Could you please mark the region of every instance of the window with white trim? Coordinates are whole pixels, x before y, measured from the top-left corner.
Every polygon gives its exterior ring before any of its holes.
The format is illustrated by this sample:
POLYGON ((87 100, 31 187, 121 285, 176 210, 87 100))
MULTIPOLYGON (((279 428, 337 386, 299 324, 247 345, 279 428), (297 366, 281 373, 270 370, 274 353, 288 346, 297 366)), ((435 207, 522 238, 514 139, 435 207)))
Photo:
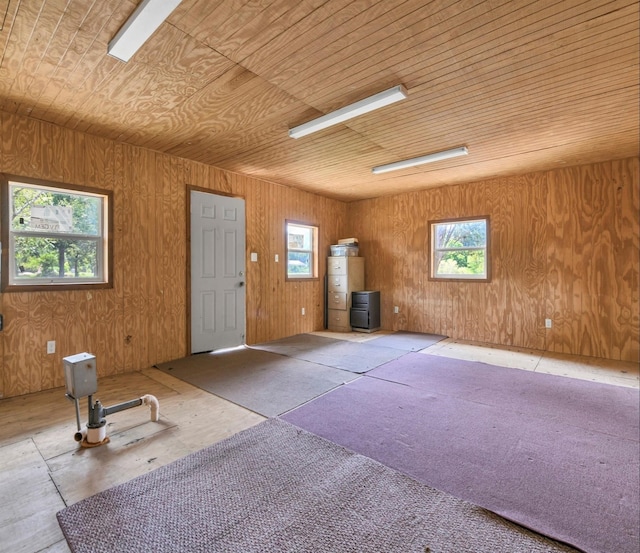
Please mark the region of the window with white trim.
POLYGON ((438 280, 465 280, 490 281, 490 254, 489 245, 490 241, 489 220, 487 216, 473 218, 437 221, 430 222, 430 234, 431 260, 430 278, 438 280))
POLYGON ((301 223, 286 221, 286 245, 287 279, 309 279, 318 277, 318 264, 317 260, 318 242, 318 227, 301 223))
POLYGON ((109 239, 109 214, 111 195, 107 192, 54 183, 35 181, 5 176, 2 180, 3 214, 2 221, 3 249, 7 249, 2 258, 2 286, 4 290, 61 287, 93 286, 104 287, 109 285, 110 248, 109 239))

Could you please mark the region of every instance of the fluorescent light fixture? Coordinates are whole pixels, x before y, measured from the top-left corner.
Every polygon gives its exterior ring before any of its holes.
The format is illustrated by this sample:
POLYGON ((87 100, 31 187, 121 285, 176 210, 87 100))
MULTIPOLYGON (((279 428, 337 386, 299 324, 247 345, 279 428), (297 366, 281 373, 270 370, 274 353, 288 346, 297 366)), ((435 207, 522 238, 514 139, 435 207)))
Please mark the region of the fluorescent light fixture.
POLYGON ((158 28, 179 4, 182 0, 143 0, 136 9, 108 45, 108 54, 122 61, 127 62, 158 28))
POLYGON ((467 147, 460 147, 452 149, 422 156, 372 168, 372 172, 375 174, 380 174, 392 171, 416 166, 424 164, 443 160, 460 156, 467 155, 468 151, 467 147))
POLYGON ((403 85, 399 85, 344 107, 313 120, 293 128, 289 130, 289 136, 296 139, 321 130, 334 125, 405 99, 407 98, 407 90, 403 85))

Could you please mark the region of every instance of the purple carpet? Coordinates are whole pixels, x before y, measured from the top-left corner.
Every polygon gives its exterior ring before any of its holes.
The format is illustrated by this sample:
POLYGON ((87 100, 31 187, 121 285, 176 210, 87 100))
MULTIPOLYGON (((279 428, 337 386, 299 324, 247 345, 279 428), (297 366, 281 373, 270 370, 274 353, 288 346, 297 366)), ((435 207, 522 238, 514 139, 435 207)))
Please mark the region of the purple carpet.
POLYGON ((640 476, 639 395, 637 390, 411 352, 284 415, 285 420, 407 474, 427 484, 488 509, 533 530, 592 553, 637 553, 640 549, 640 476))

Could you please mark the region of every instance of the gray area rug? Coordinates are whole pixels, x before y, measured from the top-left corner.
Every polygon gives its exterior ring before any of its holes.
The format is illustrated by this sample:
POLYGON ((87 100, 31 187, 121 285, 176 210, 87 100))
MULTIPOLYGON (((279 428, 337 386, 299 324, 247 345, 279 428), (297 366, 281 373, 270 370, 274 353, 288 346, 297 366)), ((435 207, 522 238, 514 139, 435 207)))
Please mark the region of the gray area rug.
POLYGON ((323 348, 340 343, 339 339, 305 333, 284 338, 250 346, 250 347, 291 357, 295 357, 301 353, 323 348))
POLYGON ((234 350, 192 355, 184 358, 156 365, 157 368, 180 379, 267 417, 275 416, 286 412, 358 376, 335 368, 252 348, 241 348, 234 350))
POLYGON ((419 351, 435 344, 446 338, 446 336, 433 334, 420 333, 404 331, 399 331, 373 339, 369 342, 371 345, 387 347, 408 351, 419 351))
POLYGON ((319 553, 516 553, 567 553, 575 550, 527 531, 484 510, 429 487, 361 455, 356 454, 277 419, 271 419, 191 455, 79 502, 59 512, 58 521, 73 553, 254 553, 298 552, 319 553))
POLYGON ((408 353, 406 349, 397 349, 392 347, 375 345, 378 340, 373 340, 365 342, 356 342, 329 338, 307 334, 303 334, 251 346, 251 348, 263 351, 267 351, 322 365, 356 373, 364 373, 408 353))

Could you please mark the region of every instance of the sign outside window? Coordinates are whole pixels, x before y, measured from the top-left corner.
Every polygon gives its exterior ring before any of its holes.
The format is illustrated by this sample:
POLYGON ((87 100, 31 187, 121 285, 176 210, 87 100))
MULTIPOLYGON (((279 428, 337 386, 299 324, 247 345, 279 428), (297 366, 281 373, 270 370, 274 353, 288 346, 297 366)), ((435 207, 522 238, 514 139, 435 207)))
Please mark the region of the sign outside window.
POLYGON ((31 217, 29 223, 29 229, 50 232, 73 232, 73 208, 70 206, 31 206, 31 217))

